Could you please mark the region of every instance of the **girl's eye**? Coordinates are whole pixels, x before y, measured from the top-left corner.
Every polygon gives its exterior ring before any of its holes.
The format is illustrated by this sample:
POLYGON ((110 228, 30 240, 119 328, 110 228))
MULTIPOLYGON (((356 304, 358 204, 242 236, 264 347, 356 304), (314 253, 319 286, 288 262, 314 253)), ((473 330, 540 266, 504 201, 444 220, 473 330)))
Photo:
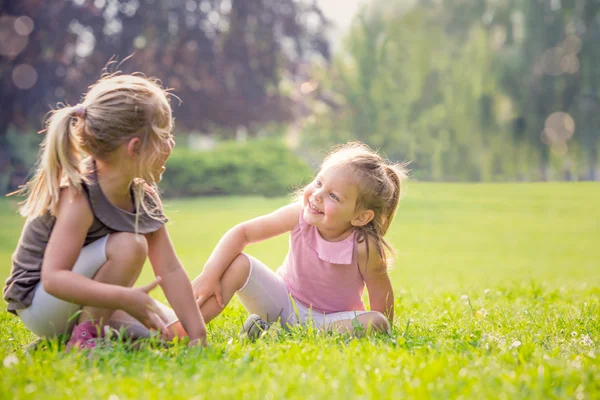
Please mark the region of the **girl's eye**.
POLYGON ((318 180, 315 181, 315 186, 317 187, 321 187, 321 182, 318 180))
POLYGON ((339 201, 339 199, 335 194, 331 193, 330 196, 330 197, 336 201, 339 201))

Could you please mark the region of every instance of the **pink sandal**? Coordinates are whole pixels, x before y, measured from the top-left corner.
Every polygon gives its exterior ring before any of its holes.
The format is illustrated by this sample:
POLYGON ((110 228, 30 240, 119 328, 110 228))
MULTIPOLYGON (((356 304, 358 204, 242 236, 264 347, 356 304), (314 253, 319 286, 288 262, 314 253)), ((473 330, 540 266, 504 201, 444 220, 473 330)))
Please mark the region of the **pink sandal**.
POLYGON ((90 350, 96 347, 97 341, 98 339, 103 337, 102 330, 96 321, 87 321, 74 326, 70 339, 67 343, 66 350, 68 352, 74 348, 82 350, 90 350))

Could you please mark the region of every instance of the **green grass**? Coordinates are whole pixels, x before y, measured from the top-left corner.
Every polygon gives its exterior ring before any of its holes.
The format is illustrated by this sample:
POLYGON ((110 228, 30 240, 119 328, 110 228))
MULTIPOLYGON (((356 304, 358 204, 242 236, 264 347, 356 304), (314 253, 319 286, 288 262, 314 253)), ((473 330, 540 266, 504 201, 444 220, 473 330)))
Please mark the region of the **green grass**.
MULTIPOLYGON (((53 342, 50 349, 25 354, 21 348, 33 339, 16 317, 0 312, 0 360, 0 398, 68 398, 90 394, 92 398, 209 398, 401 398, 405 397, 468 398, 562 398, 591 399, 600 397, 600 184, 513 184, 479 185, 411 183, 389 236, 399 253, 391 275, 396 294, 396 317, 393 335, 358 339, 318 333, 308 328, 281 335, 271 334, 254 344, 238 339, 236 335, 246 314, 236 298, 226 312, 209 325, 209 349, 188 349, 180 344, 165 350, 150 346, 141 351, 129 352, 123 347, 99 351, 91 361, 83 355, 64 354, 53 342)), ((235 198, 168 201, 171 236, 190 276, 198 274, 220 235, 236 223, 286 204, 287 199, 235 198)), ((0 206, 0 278, 6 279, 22 223, 13 202, 1 201, 0 206)), ((248 251, 274 268, 281 263, 287 250, 287 236, 249 247, 248 251)), ((141 282, 149 282, 153 273, 146 267, 141 282)))

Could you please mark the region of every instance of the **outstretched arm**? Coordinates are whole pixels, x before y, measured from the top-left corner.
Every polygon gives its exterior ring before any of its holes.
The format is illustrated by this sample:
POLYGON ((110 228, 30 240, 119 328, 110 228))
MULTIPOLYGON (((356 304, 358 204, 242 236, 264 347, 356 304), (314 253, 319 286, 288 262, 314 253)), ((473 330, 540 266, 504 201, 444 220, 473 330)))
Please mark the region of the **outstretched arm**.
POLYGON ((176 254, 175 250, 168 234, 167 228, 163 225, 160 229, 152 233, 146 235, 148 243, 148 256, 156 275, 162 277, 161 286, 170 304, 179 318, 183 327, 190 337, 191 342, 200 341, 206 345, 206 328, 200 311, 197 306, 189 278, 176 254))
POLYGON ((191 283, 199 305, 214 294, 220 307, 224 306, 221 296, 219 281, 225 271, 236 257, 251 243, 259 242, 292 230, 297 224, 301 204, 296 203, 282 207, 269 214, 255 218, 237 225, 228 231, 220 240, 207 261, 201 274, 191 283))

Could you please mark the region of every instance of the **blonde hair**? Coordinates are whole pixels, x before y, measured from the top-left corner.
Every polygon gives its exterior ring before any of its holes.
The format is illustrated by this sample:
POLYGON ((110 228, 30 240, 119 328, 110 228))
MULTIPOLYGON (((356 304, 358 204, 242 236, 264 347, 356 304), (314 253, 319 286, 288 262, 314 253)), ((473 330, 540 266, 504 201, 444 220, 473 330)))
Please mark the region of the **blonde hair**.
MULTIPOLYGON (((61 186, 70 185, 80 192, 87 175, 86 167, 88 158, 106 161, 111 160, 114 153, 122 143, 136 137, 140 139, 140 153, 132 185, 136 210, 142 209, 149 215, 155 217, 162 213, 162 204, 151 168, 158 158, 168 154, 173 144, 172 128, 173 122, 168 93, 157 81, 138 75, 125 75, 115 73, 104 75, 98 82, 91 86, 80 104, 73 106, 64 106, 50 112, 46 125, 46 136, 42 144, 42 151, 34 176, 18 193, 27 196, 20 209, 20 214, 31 219, 44 215, 47 211, 56 216, 61 186)), ((136 212, 136 227, 140 215, 136 212)))
POLYGON ((385 159, 362 142, 351 142, 334 147, 325 159, 320 168, 333 167, 348 169, 349 175, 360 191, 357 200, 356 209, 370 210, 374 211, 374 218, 367 224, 357 228, 357 243, 365 242, 367 250, 367 260, 369 256, 369 245, 370 241, 374 242, 378 255, 382 258, 383 265, 388 266, 393 262, 395 252, 393 246, 384 238, 395 216, 402 193, 402 182, 407 179, 408 175, 407 163, 397 164, 392 163, 385 159))

